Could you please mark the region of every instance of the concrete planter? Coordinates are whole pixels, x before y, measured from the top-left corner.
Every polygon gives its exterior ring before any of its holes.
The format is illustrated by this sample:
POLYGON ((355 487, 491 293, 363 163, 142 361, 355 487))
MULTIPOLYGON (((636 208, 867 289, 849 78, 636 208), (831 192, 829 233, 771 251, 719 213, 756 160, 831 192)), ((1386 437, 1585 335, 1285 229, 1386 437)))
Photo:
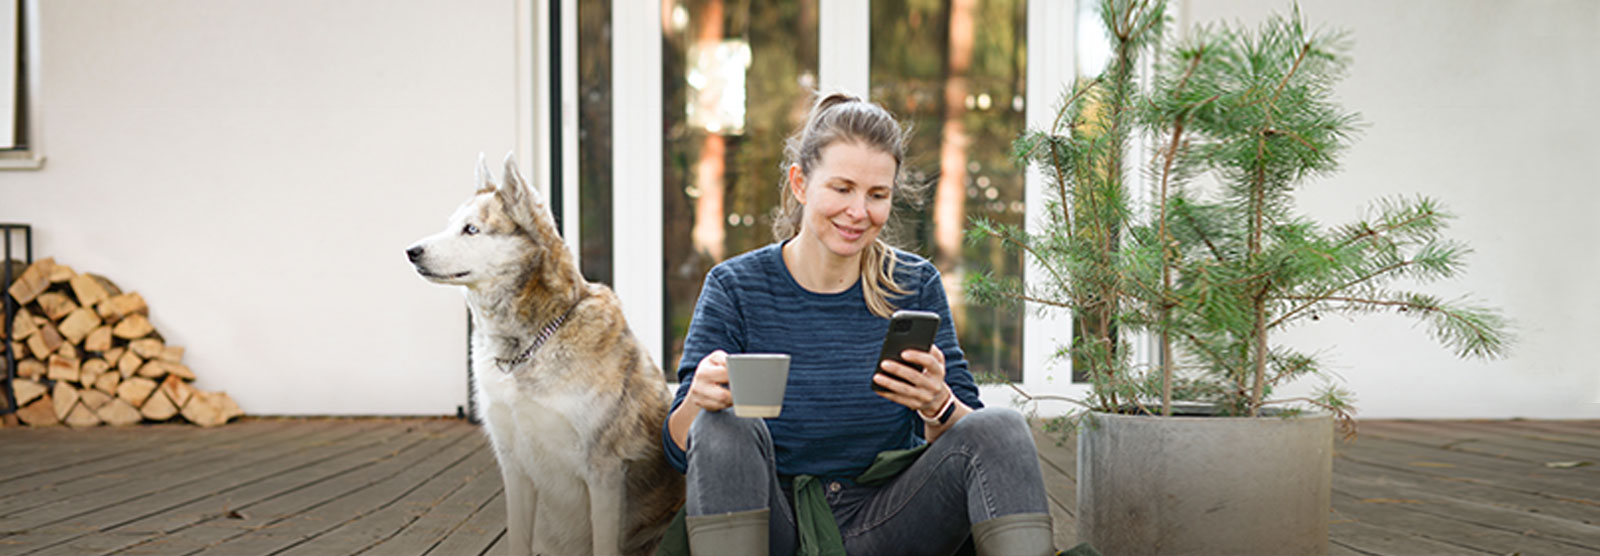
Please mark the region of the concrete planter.
POLYGON ((1157 417, 1092 413, 1078 436, 1078 540, 1090 543, 1106 556, 1168 555, 1327 555, 1333 424, 1329 414, 1289 418, 1157 417))

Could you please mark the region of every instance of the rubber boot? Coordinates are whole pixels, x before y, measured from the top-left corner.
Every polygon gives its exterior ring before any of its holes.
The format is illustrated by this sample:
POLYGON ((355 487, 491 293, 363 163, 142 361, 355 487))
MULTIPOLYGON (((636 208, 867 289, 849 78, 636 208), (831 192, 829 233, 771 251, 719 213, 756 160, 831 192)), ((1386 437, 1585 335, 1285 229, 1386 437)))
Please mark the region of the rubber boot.
POLYGON ((770 509, 755 510, 703 516, 688 516, 685 521, 691 555, 767 555, 769 550, 770 509))
POLYGON ((1022 513, 995 518, 972 525, 972 531, 975 548, 979 556, 1048 556, 1054 554, 1051 516, 1041 513, 1022 513))

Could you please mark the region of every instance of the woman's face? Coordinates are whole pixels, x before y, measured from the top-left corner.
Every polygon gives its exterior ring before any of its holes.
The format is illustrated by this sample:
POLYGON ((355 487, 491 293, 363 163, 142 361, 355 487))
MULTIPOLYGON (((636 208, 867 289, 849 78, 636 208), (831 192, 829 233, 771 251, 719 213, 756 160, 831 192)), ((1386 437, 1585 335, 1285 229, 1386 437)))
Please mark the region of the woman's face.
POLYGON ((842 257, 855 257, 876 240, 890 214, 893 185, 897 168, 894 158, 888 153, 852 141, 839 141, 822 148, 818 162, 809 175, 802 175, 797 165, 789 173, 791 190, 804 204, 800 235, 820 243, 833 254, 842 257))

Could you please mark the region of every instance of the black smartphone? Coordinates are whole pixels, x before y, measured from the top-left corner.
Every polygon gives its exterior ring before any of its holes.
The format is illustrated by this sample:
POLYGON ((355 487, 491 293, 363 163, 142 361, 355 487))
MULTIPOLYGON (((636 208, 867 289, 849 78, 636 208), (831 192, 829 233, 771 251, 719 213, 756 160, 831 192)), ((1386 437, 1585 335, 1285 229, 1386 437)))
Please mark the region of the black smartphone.
MULTIPOLYGON (((894 360, 912 367, 921 369, 918 365, 903 360, 900 355, 905 350, 930 351, 941 319, 938 314, 924 311, 898 310, 892 316, 882 346, 878 361, 894 360)), ((896 380, 906 381, 896 376, 883 372, 880 366, 875 366, 875 373, 882 373, 896 380)), ((871 387, 876 391, 886 391, 874 381, 871 387)))

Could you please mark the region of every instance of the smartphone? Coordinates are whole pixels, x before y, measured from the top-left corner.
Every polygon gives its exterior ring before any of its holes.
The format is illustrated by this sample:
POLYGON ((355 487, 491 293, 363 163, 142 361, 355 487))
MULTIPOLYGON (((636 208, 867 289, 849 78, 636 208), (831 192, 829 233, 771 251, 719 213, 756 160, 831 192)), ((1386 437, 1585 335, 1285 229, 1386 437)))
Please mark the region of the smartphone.
MULTIPOLYGON (((938 314, 924 311, 900 310, 893 314, 880 352, 879 363, 884 360, 894 360, 915 368, 921 368, 917 365, 903 360, 900 355, 904 350, 930 351, 941 319, 938 314)), ((896 380, 906 381, 896 376, 883 372, 880 366, 875 366, 875 373, 882 373, 896 380)), ((874 381, 871 387, 876 391, 886 391, 874 381)))

